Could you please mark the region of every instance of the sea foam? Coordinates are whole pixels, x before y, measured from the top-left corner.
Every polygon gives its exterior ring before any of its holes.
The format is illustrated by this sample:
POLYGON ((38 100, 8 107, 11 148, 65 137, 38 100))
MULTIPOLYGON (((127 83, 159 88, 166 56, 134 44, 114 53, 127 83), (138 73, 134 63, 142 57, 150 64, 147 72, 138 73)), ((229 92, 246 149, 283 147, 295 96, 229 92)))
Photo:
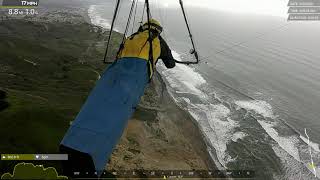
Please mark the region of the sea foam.
MULTIPOLYGON (((106 29, 110 29, 111 27, 110 21, 102 17, 99 13, 97 9, 99 7, 96 5, 90 5, 90 6, 88 10, 88 16, 90 17, 91 23, 95 25, 106 29)), ((115 28, 114 27, 114 31, 119 32, 119 30, 115 28)))
POLYGON ((254 100, 250 100, 252 101, 236 101, 235 104, 242 108, 249 110, 252 110, 258 114, 259 114, 265 117, 273 118, 275 117, 273 112, 272 110, 272 106, 268 103, 264 101, 254 100))
MULTIPOLYGON (((308 164, 304 163, 310 159, 305 159, 304 155, 302 159, 301 153, 307 149, 309 145, 312 149, 313 153, 319 155, 320 151, 319 144, 312 142, 312 141, 308 144, 308 139, 301 135, 299 136, 295 135, 287 136, 281 136, 276 129, 279 125, 279 121, 270 121, 266 120, 258 120, 258 122, 261 126, 266 132, 278 145, 278 147, 274 146, 273 145, 273 149, 278 156, 282 159, 283 163, 289 162, 289 156, 297 161, 301 163, 306 167, 313 173, 315 174, 308 164), (302 143, 305 143, 304 147, 301 150, 302 143), (284 150, 282 153, 280 149, 284 150), (287 153, 287 155, 283 154, 287 153), (308 146, 305 146, 307 144, 308 146)), ((237 101, 235 102, 238 106, 247 110, 250 110, 267 118, 271 118, 275 120, 278 116, 275 116, 271 105, 264 101, 250 100, 252 101, 237 101)), ((294 167, 294 163, 290 163, 285 166, 291 166, 291 168, 296 169, 297 163, 294 167)))
MULTIPOLYGON (((207 138, 209 142, 215 150, 217 157, 212 157, 215 161, 217 158, 219 162, 225 169, 227 163, 233 160, 227 153, 227 144, 231 141, 236 141, 245 137, 246 134, 239 132, 234 132, 234 128, 240 125, 229 117, 230 113, 230 109, 222 104, 213 104, 209 102, 209 95, 202 90, 202 87, 207 85, 206 80, 191 66, 181 64, 177 64, 175 68, 171 69, 166 69, 162 62, 160 64, 158 69, 168 84, 169 93, 181 108, 187 110, 198 123, 202 131, 207 138), (197 96, 201 103, 195 103, 189 98, 182 97, 182 99, 176 96, 181 92, 197 96), (188 104, 187 107, 180 104, 188 104)), ((177 60, 181 61, 180 55, 176 52, 172 51, 173 55, 177 60)))

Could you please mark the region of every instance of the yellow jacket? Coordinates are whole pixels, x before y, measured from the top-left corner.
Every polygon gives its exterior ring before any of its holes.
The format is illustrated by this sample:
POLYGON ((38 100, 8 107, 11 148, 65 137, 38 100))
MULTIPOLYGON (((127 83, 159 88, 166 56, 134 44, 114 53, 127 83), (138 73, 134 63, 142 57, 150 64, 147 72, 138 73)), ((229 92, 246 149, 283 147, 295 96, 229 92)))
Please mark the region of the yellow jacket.
MULTIPOLYGON (((148 39, 149 37, 149 33, 146 29, 146 31, 138 32, 132 35, 125 40, 123 47, 120 51, 118 56, 119 60, 121 58, 130 57, 139 58, 148 61, 149 59, 149 49, 150 47, 148 39)), ((152 45, 153 49, 153 60, 152 64, 150 63, 149 62, 150 74, 150 78, 152 77, 153 73, 156 63, 159 58, 161 53, 161 49, 160 40, 158 36, 153 39, 152 45)))

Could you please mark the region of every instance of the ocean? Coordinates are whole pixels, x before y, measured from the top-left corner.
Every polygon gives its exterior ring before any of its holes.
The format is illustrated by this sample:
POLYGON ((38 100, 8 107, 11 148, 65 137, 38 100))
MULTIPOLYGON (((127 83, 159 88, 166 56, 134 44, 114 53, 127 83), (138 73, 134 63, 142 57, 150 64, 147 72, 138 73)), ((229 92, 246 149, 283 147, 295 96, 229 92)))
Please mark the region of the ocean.
MULTIPOLYGON (((254 170, 257 179, 317 179, 320 175, 320 64, 319 37, 320 27, 319 22, 287 22, 285 18, 257 15, 230 13, 208 9, 192 7, 186 7, 187 14, 200 56, 201 63, 197 65, 183 65, 179 64, 173 69, 166 69, 162 62, 158 63, 157 68, 167 85, 169 93, 180 107, 190 113, 200 126, 208 144, 208 151, 220 169, 245 170, 254 170)), ((163 36, 171 47, 175 58, 182 60, 194 60, 189 53, 191 45, 180 9, 162 6, 158 1, 152 1, 151 12, 154 17, 160 20, 164 28, 163 36)), ((109 29, 114 7, 114 2, 95 3, 89 8, 88 13, 93 24, 109 29)), ((121 4, 115 30, 123 33, 130 7, 130 0, 121 4)), ((129 29, 129 35, 136 30, 142 18, 143 3, 138 3, 137 15, 133 17, 136 21, 129 29)))

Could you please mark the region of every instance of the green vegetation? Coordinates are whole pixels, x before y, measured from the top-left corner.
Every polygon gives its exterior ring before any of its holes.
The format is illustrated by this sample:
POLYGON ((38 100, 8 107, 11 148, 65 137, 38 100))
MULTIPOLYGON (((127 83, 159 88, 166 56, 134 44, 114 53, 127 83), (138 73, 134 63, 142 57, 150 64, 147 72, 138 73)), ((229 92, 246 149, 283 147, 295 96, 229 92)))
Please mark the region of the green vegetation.
POLYGON ((12 174, 8 173, 3 174, 1 177, 1 179, 68 179, 67 177, 63 176, 59 176, 55 168, 51 167, 47 168, 45 168, 42 166, 36 165, 36 166, 31 163, 20 163, 15 166, 15 167, 12 174))
MULTIPOLYGON (((105 47, 104 38, 106 38, 107 32, 103 33, 99 28, 84 22, 80 24, 40 22, 42 23, 21 20, 6 20, 0 22, 0 89, 4 90, 7 97, 6 100, 10 106, 0 112, 0 135, 1 139, 0 148, 0 153, 57 153, 59 144, 68 128, 70 123, 76 115, 98 77, 98 73, 102 72, 106 66, 102 62, 105 47)), ((1 173, 11 171, 17 162, 11 161, 0 163, 1 173)), ((119 34, 115 34, 114 43, 119 43, 121 39, 119 34)), ((47 166, 57 165, 47 161, 47 166)), ((115 45, 113 52, 117 49, 115 45)))

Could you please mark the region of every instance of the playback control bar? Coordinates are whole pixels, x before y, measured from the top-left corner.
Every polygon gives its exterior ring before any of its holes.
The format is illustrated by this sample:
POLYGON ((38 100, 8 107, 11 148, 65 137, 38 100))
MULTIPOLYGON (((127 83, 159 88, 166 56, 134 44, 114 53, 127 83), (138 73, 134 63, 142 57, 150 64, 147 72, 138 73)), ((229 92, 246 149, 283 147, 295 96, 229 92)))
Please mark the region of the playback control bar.
POLYGON ((1 154, 1 160, 4 161, 17 161, 21 160, 26 161, 34 161, 51 160, 68 160, 68 154, 1 154))
MULTIPOLYGON (((126 171, 107 171, 109 172, 104 171, 101 175, 101 179, 107 178, 111 178, 111 177, 119 179, 145 179, 143 178, 152 179, 159 179, 182 178, 197 178, 204 179, 211 178, 209 179, 216 178, 226 179, 231 178, 238 178, 253 179, 255 176, 255 172, 251 170, 228 170, 224 171, 214 170, 210 171, 206 170, 130 170, 126 171)), ((86 178, 91 177, 97 177, 98 173, 96 172, 86 172, 77 171, 73 172, 73 179, 80 179, 86 177, 86 178)))

